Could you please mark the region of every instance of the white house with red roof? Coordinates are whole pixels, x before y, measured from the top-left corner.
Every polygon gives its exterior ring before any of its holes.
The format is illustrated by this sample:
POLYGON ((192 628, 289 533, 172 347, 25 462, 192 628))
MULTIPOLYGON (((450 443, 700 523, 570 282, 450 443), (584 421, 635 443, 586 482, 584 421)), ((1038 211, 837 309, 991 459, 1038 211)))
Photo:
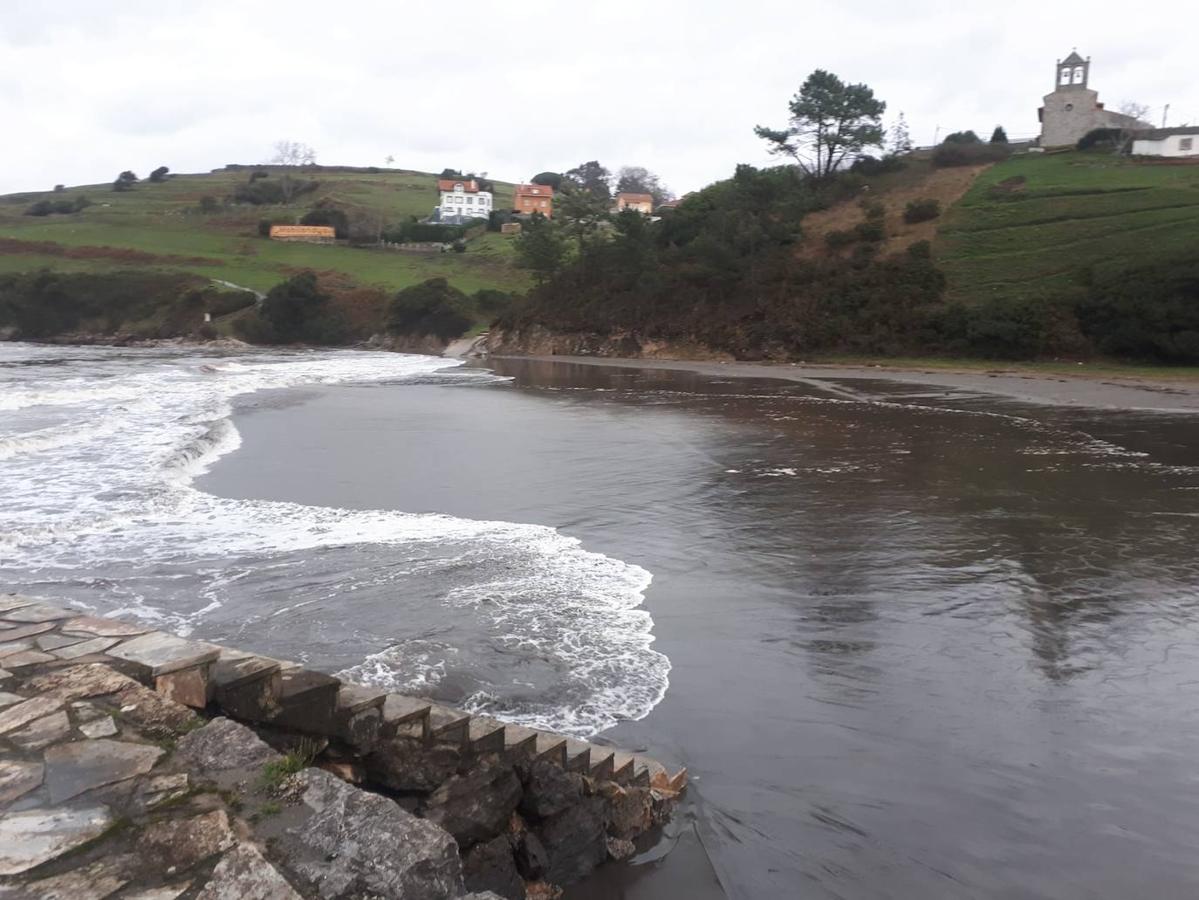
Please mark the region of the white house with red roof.
POLYGON ((493 207, 493 197, 491 192, 482 190, 475 179, 449 179, 439 178, 438 183, 440 198, 438 209, 438 217, 441 222, 455 223, 474 218, 487 219, 493 207))

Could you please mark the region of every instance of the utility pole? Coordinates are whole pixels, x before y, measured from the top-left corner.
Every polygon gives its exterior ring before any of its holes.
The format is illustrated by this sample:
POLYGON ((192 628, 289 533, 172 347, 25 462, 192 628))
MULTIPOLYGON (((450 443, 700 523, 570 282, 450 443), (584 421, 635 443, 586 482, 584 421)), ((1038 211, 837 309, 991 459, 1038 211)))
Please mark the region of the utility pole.
POLYGON ((1167 123, 1168 113, 1170 108, 1170 104, 1166 103, 1163 110, 1162 125, 1163 129, 1167 127, 1167 123))

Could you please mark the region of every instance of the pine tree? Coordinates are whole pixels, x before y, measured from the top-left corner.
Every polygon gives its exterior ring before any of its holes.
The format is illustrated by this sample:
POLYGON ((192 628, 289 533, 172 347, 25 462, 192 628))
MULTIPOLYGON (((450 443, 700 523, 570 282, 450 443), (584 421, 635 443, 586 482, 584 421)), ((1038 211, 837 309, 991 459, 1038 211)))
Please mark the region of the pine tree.
POLYGON ((910 152, 913 146, 909 130, 904 113, 901 111, 890 131, 889 142, 891 153, 896 155, 910 152))

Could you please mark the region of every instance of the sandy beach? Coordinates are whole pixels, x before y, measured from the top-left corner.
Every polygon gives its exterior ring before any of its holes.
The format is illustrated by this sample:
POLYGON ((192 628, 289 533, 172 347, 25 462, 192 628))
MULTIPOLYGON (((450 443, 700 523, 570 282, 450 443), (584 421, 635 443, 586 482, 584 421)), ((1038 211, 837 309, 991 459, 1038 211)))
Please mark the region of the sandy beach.
POLYGON ((1199 381, 1183 377, 1146 378, 1087 372, 1082 365, 1078 375, 1007 370, 998 364, 994 370, 905 368, 879 365, 848 366, 827 364, 730 362, 567 356, 529 356, 513 358, 600 366, 693 372, 713 377, 774 378, 828 388, 828 382, 847 380, 882 380, 996 395, 1031 403, 1084 408, 1146 410, 1169 412, 1199 412, 1199 381))

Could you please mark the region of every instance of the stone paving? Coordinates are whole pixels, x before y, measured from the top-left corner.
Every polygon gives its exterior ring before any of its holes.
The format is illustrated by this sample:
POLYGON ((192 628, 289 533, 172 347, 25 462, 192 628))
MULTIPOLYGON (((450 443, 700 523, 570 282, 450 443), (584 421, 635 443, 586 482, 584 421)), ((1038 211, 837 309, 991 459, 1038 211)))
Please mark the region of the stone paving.
POLYGON ((606 859, 628 856, 637 840, 666 818, 686 781, 685 770, 672 775, 651 759, 465 713, 415 698, 385 694, 273 659, 180 638, 119 620, 82 615, 29 598, 0 595, 0 900, 136 898, 140 900, 342 898, 485 898, 501 894, 467 892, 471 887, 499 889, 504 897, 556 896, 555 880, 565 884, 606 859))

